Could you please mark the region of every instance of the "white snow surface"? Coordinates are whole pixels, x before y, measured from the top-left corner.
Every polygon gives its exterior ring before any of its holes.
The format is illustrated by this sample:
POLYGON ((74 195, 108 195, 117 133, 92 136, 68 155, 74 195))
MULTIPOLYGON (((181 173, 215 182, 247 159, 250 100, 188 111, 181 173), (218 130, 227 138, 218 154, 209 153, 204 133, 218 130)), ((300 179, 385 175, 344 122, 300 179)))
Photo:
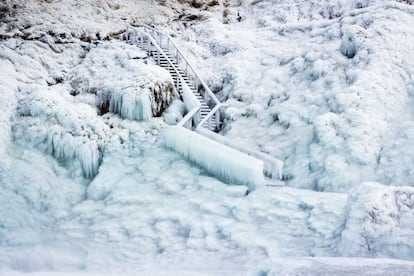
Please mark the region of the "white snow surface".
MULTIPOLYGON (((295 1, 291 0, 219 1, 219 5, 203 4, 200 10, 193 8, 194 1, 91 1, 1 1, 9 9, 0 15, 0 238, 0 275, 368 275, 414 275, 414 154, 413 94, 414 58, 414 8, 405 1, 295 1), (178 43, 220 98, 230 105, 225 112, 225 128, 221 134, 245 147, 265 152, 285 162, 284 179, 288 187, 276 188, 258 186, 246 196, 248 185, 226 185, 167 147, 162 134, 167 127, 162 118, 149 118, 147 95, 164 95, 164 103, 173 101, 170 77, 140 50, 117 39, 127 24, 140 22, 154 24, 175 35, 178 43), (107 114, 100 114, 105 99, 114 100, 107 114), (192 14, 199 19, 191 21, 184 18, 192 14), (152 94, 147 91, 163 91, 167 94, 152 94), (242 20, 237 22, 237 10, 242 20)), ((173 123, 182 119, 183 104, 175 101, 164 115, 166 122, 173 123)))
POLYGON ((348 199, 349 205, 347 208, 346 223, 342 236, 341 242, 338 247, 340 255, 345 256, 395 257, 406 259, 411 259, 414 254, 414 230, 412 226, 414 219, 414 187, 389 187, 385 188, 377 183, 364 183, 353 191, 348 199))

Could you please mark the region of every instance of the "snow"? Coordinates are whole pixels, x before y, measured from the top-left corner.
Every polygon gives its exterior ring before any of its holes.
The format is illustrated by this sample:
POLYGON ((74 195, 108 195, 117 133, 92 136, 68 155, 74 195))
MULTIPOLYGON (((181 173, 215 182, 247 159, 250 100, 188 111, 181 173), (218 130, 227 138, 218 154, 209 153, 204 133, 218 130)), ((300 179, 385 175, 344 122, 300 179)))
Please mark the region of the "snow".
POLYGON ((413 63, 413 29, 408 27, 413 25, 413 6, 392 1, 315 1, 302 2, 288 1, 263 1, 243 2, 241 6, 216 7, 217 12, 205 11, 206 21, 190 23, 187 29, 181 28, 180 37, 190 61, 197 65, 211 87, 228 106, 225 112, 225 128, 221 133, 241 145, 269 154, 285 163, 284 178, 288 186, 325 191, 346 192, 365 181, 375 181, 388 185, 412 185, 412 166, 411 157, 405 150, 412 147, 408 133, 413 119, 412 107, 413 63), (227 9, 233 22, 223 25, 222 9, 227 9), (238 10, 244 19, 239 23, 235 19, 238 10), (343 55, 348 52, 356 52, 352 58, 343 55))
POLYGON ((119 41, 100 44, 88 50, 88 54, 79 65, 72 69, 71 84, 74 90, 74 94, 82 97, 86 97, 90 94, 96 94, 95 105, 100 106, 102 108, 107 106, 109 111, 118 114, 123 118, 131 120, 144 120, 148 121, 152 116, 160 116, 163 112, 175 98, 175 95, 171 76, 165 70, 148 62, 145 52, 134 46, 119 41))
POLYGON ((207 2, 195 10, 193 2, 161 1, 20 1, 10 0, 7 12, 0 15, 0 209, 0 275, 172 275, 347 275, 413 275, 413 270, 413 149, 413 6, 406 1, 302 1, 282 0, 207 2), (177 129, 171 133, 174 143, 184 147, 183 138, 194 140, 205 155, 196 155, 218 172, 219 165, 208 163, 220 157, 231 171, 230 184, 220 181, 209 171, 165 147, 166 122, 175 125, 184 115, 184 104, 175 98, 170 76, 139 49, 120 40, 127 24, 150 23, 171 34, 202 77, 226 104, 224 139, 249 150, 264 153, 285 164, 281 173, 287 187, 265 187, 261 181, 263 166, 226 150, 209 151, 211 142, 177 129), (253 180, 238 186, 234 179, 253 180), (238 10, 243 18, 237 22, 238 10))
POLYGON ((350 193, 348 201, 346 223, 338 249, 341 256, 350 256, 373 257, 379 258, 386 257, 397 257, 403 259, 411 260, 414 253, 414 230, 411 225, 414 220, 414 187, 406 187, 384 186, 377 183, 363 183, 350 193))
POLYGON ((232 184, 247 185, 251 190, 258 186, 263 185, 264 181, 263 174, 263 162, 224 145, 213 140, 209 139, 183 127, 177 126, 170 126, 165 132, 164 137, 166 145, 183 155, 187 159, 199 165, 214 176, 227 183, 232 184))
MULTIPOLYGON (((57 96, 57 91, 40 87, 30 87, 30 92, 19 102, 18 111, 19 116, 15 122, 14 131, 14 138, 19 141, 23 141, 53 156, 63 164, 70 166, 75 166, 79 161, 84 176, 90 178, 97 174, 105 142, 109 139, 109 127, 101 121, 96 119, 96 110, 85 104, 78 104, 74 105, 69 102, 62 100, 62 96, 57 96)), ((26 94, 23 90, 21 94, 26 94)))

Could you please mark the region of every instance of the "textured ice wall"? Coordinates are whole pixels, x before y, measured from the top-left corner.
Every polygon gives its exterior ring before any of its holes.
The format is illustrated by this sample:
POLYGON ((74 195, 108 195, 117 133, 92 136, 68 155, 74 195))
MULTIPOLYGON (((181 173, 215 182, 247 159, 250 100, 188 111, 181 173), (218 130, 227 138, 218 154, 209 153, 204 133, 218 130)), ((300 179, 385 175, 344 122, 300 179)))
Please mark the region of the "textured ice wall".
POLYGON ((113 113, 119 114, 123 118, 131 120, 144 121, 149 120, 152 116, 152 107, 150 95, 149 91, 144 89, 140 89, 135 87, 117 88, 107 88, 104 93, 101 94, 101 100, 100 98, 101 105, 109 105, 109 111, 113 113))
POLYGON ((27 95, 19 102, 18 111, 18 116, 14 130, 14 135, 17 140, 24 140, 39 149, 53 156, 63 164, 69 167, 75 172, 79 165, 84 176, 89 178, 96 175, 100 164, 105 143, 109 136, 109 127, 102 121, 97 116, 96 110, 88 105, 80 103, 75 104, 65 100, 58 93, 58 91, 41 87, 33 86, 35 87, 27 87, 27 95))
MULTIPOLYGON (((325 191, 337 191, 346 192, 362 182, 375 181, 390 185, 410 185, 414 168, 412 154, 407 154, 407 149, 413 149, 413 107, 414 29, 407 26, 414 26, 413 6, 392 1, 327 1, 317 0, 298 2, 288 0, 270 1, 256 1, 241 11, 244 17, 240 23, 223 25, 221 16, 212 17, 205 24, 193 25, 180 34, 189 58, 202 65, 200 69, 211 86, 228 105, 224 115, 225 135, 240 144, 269 154, 285 162, 284 178, 289 186, 325 191)), ((237 14, 237 8, 228 7, 230 13, 237 14)))
POLYGON ((364 183, 350 193, 346 209, 347 211, 345 218, 346 223, 345 228, 342 233, 342 238, 337 250, 341 256, 363 257, 394 258, 414 260, 414 187, 404 187, 386 186, 375 183, 364 183))
POLYGON ((209 139, 182 127, 174 126, 169 126, 165 132, 164 136, 166 145, 180 153, 190 160, 196 163, 202 167, 207 171, 221 180, 230 184, 240 184, 249 186, 252 190, 256 186, 263 185, 264 180, 263 175, 263 162, 209 139))

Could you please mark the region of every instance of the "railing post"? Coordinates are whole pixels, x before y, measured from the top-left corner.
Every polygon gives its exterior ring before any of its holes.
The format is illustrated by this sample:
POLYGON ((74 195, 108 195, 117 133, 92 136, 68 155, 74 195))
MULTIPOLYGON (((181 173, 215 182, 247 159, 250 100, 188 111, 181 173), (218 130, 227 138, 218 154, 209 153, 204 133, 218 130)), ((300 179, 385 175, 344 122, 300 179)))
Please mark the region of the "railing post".
POLYGON ((177 66, 179 64, 179 60, 178 49, 176 49, 176 56, 177 66))
POLYGON ((187 77, 188 75, 187 73, 188 69, 188 64, 186 61, 185 74, 187 77))
POLYGON ((207 94, 205 90, 204 93, 204 97, 205 103, 209 106, 208 102, 209 104, 209 97, 208 92, 207 94))
POLYGON ((170 39, 171 38, 167 37, 167 51, 169 51, 169 47, 170 39))
POLYGON ((159 43, 161 49, 162 47, 162 36, 160 32, 159 34, 159 43))
POLYGON ((216 120, 216 129, 220 129, 220 109, 218 109, 215 114, 216 120))
POLYGON ((176 88, 178 94, 179 92, 179 76, 177 73, 176 82, 176 88))

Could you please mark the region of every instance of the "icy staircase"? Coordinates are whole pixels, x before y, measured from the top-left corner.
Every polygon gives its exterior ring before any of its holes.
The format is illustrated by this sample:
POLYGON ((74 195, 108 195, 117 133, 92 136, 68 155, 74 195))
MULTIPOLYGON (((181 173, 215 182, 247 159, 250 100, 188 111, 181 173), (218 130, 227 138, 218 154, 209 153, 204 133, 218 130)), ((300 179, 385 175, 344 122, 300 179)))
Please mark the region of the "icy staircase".
POLYGON ((263 153, 238 146, 216 133, 221 128, 220 109, 225 106, 218 99, 187 60, 170 36, 150 26, 128 27, 124 38, 131 44, 136 44, 155 60, 158 65, 166 69, 172 77, 177 95, 184 103, 188 112, 176 127, 170 127, 166 134, 166 144, 170 147, 184 155, 190 160, 203 167, 218 178, 228 183, 235 183, 247 185, 252 188, 258 185, 277 186, 283 186, 283 181, 281 183, 283 162, 263 153))
POLYGON ((139 28, 129 27, 126 34, 126 39, 132 44, 136 44, 155 60, 158 65, 164 68, 169 72, 173 79, 175 88, 179 98, 183 99, 188 112, 186 117, 179 124, 191 129, 201 126, 212 131, 217 131, 220 127, 220 109, 223 105, 212 92, 184 56, 180 49, 168 35, 153 28, 148 26, 144 26, 139 28))
MULTIPOLYGON (((209 106, 202 96, 198 90, 195 82, 191 81, 189 77, 185 71, 179 68, 178 61, 169 53, 167 48, 163 47, 162 46, 162 50, 164 50, 166 56, 160 56, 158 65, 168 70, 173 80, 177 85, 176 89, 182 99, 183 97, 184 90, 182 82, 183 80, 187 86, 191 91, 191 92, 196 98, 200 104, 200 108, 199 112, 201 121, 202 120, 207 117, 211 110, 209 106), (168 66, 170 61, 175 68, 168 66)), ((215 131, 219 129, 219 125, 211 123, 212 121, 216 121, 216 114, 211 114, 211 121, 205 120, 202 126, 210 130, 215 131)), ((156 51, 151 51, 148 55, 158 57, 158 52, 156 51)), ((144 46, 146 43, 144 38, 144 40, 144 46)))

